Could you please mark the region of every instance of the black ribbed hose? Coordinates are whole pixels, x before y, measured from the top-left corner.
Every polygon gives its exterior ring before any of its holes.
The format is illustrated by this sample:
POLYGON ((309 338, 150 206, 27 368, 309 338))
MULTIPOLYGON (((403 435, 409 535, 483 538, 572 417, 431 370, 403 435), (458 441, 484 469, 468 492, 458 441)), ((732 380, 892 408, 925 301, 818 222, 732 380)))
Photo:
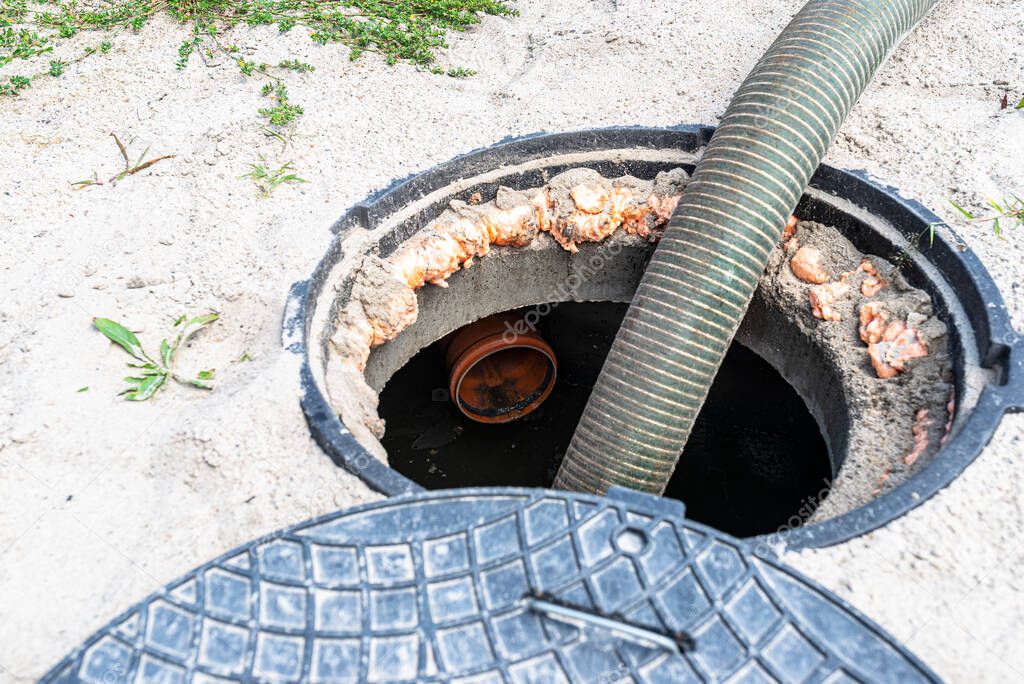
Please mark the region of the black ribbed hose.
POLYGON ((811 0, 792 20, 737 91, 681 199, 643 277, 603 367, 554 483, 559 488, 600 493, 615 484, 660 494, 665 489, 720 364, 741 321, 782 230, 847 114, 889 52, 939 0, 811 0))

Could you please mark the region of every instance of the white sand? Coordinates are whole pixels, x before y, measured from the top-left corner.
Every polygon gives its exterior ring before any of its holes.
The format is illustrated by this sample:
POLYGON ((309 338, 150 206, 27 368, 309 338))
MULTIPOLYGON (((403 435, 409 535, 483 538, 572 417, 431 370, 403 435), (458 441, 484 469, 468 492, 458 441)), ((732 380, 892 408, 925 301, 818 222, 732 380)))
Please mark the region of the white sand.
MULTIPOLYGON (((137 35, 117 36, 111 53, 69 68, 63 79, 43 79, 15 99, 0 99, 0 224, 5 226, 0 268, 0 681, 33 681, 91 632, 154 589, 216 554, 275 528, 374 497, 359 481, 334 467, 311 442, 297 403, 297 361, 278 347, 278 328, 288 285, 307 276, 330 241, 329 225, 347 206, 386 182, 507 136, 615 124, 714 123, 752 64, 799 6, 799 0, 648 1, 521 1, 521 19, 492 19, 454 41, 446 61, 478 69, 481 75, 464 83, 402 66, 390 69, 371 56, 352 64, 338 46, 317 47, 298 30, 281 39, 274 30, 239 31, 232 40, 268 63, 294 56, 315 64, 317 72, 290 78, 292 98, 307 109, 286 152, 257 128, 258 84, 242 80, 232 66, 173 68, 184 27, 156 20, 137 35), (217 367, 217 390, 209 394, 173 386, 149 403, 131 404, 117 398, 126 356, 89 327, 95 314, 123 320, 154 348, 179 313, 219 310, 223 318, 181 355, 185 368, 217 367), (121 161, 108 132, 138 138, 133 149, 179 155, 117 185, 72 191, 69 182, 116 172, 121 161), (285 188, 263 201, 240 176, 259 155, 293 163, 310 184, 285 188), (234 363, 246 351, 254 361, 234 363)), ((891 630, 950 682, 1024 680, 1024 582, 1018 569, 1024 561, 1024 417, 1010 417, 983 456, 948 491, 883 530, 847 544, 789 559, 891 630)), ((1017 0, 946 0, 899 50, 848 120, 830 157, 835 164, 868 170, 952 219, 946 197, 972 204, 985 195, 1024 191, 1024 112, 998 111, 1002 90, 1024 96, 1024 6, 1017 0)), ((999 281, 1019 328, 1024 320, 1024 232, 999 242, 986 227, 960 231, 999 281)))

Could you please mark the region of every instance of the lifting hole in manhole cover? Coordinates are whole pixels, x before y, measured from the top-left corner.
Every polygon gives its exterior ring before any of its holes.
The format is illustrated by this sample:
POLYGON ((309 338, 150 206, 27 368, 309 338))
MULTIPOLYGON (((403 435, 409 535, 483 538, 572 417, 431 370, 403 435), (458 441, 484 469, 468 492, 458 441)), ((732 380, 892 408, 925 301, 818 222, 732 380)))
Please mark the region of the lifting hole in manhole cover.
POLYGON ((632 527, 625 527, 614 536, 615 544, 622 552, 631 555, 639 555, 643 553, 648 549, 650 542, 650 538, 647 532, 644 530, 632 527))

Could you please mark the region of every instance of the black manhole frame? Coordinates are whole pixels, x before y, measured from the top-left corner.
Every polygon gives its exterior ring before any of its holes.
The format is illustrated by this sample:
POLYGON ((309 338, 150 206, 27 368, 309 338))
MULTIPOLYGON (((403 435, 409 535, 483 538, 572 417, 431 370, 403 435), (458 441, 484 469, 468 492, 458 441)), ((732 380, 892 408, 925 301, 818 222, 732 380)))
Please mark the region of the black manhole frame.
MULTIPOLYGON (((391 496, 422 492, 424 488, 371 455, 344 425, 317 384, 310 365, 310 332, 317 303, 343 254, 342 243, 349 230, 376 228, 380 220, 398 209, 456 181, 505 166, 554 155, 634 148, 697 151, 707 145, 715 129, 701 124, 657 128, 635 126, 592 129, 561 133, 539 133, 505 139, 491 146, 469 152, 427 170, 397 180, 348 209, 332 227, 335 238, 309 279, 293 283, 285 306, 282 335, 283 347, 301 356, 301 406, 315 441, 334 463, 358 476, 374 491, 391 496)), ((994 379, 984 384, 977 402, 958 431, 919 473, 874 501, 829 520, 758 537, 763 543, 793 549, 831 546, 867 533, 900 517, 948 486, 981 452, 990 441, 1005 413, 1024 411, 1024 338, 1014 330, 998 287, 973 251, 951 230, 937 231, 924 259, 920 252, 909 255, 915 264, 926 263, 935 269, 962 304, 967 319, 953 322, 971 327, 981 367, 992 371, 994 379)), ((861 171, 846 171, 822 163, 810 183, 812 188, 848 201, 897 228, 908 241, 942 220, 918 202, 902 197, 895 188, 878 183, 861 171)), ((962 394, 964 350, 957 325, 951 326, 958 397, 962 394)), ((389 254, 413 233, 399 234, 397 230, 380 239, 381 254, 389 254)), ((923 283, 934 297, 934 283, 923 283)), ((952 313, 941 310, 947 321, 952 313)))

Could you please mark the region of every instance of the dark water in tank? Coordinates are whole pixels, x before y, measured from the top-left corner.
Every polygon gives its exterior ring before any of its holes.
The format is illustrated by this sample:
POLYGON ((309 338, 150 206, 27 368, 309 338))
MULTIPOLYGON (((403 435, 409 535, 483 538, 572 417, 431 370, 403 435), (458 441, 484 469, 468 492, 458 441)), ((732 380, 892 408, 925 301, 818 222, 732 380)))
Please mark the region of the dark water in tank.
MULTIPOLYGON (((559 364, 557 386, 539 410, 510 424, 479 424, 463 416, 447 398, 443 351, 435 346, 427 347, 394 375, 380 395, 380 413, 388 426, 383 440, 392 467, 429 489, 477 486, 549 487, 627 306, 613 303, 562 303, 540 322, 540 331, 555 351, 559 364)), ((766 362, 743 346, 734 342, 718 374, 665 495, 684 501, 688 517, 740 537, 770 532, 789 524, 792 515, 813 510, 820 492, 829 485, 831 473, 827 447, 812 416, 793 388, 766 362)))

